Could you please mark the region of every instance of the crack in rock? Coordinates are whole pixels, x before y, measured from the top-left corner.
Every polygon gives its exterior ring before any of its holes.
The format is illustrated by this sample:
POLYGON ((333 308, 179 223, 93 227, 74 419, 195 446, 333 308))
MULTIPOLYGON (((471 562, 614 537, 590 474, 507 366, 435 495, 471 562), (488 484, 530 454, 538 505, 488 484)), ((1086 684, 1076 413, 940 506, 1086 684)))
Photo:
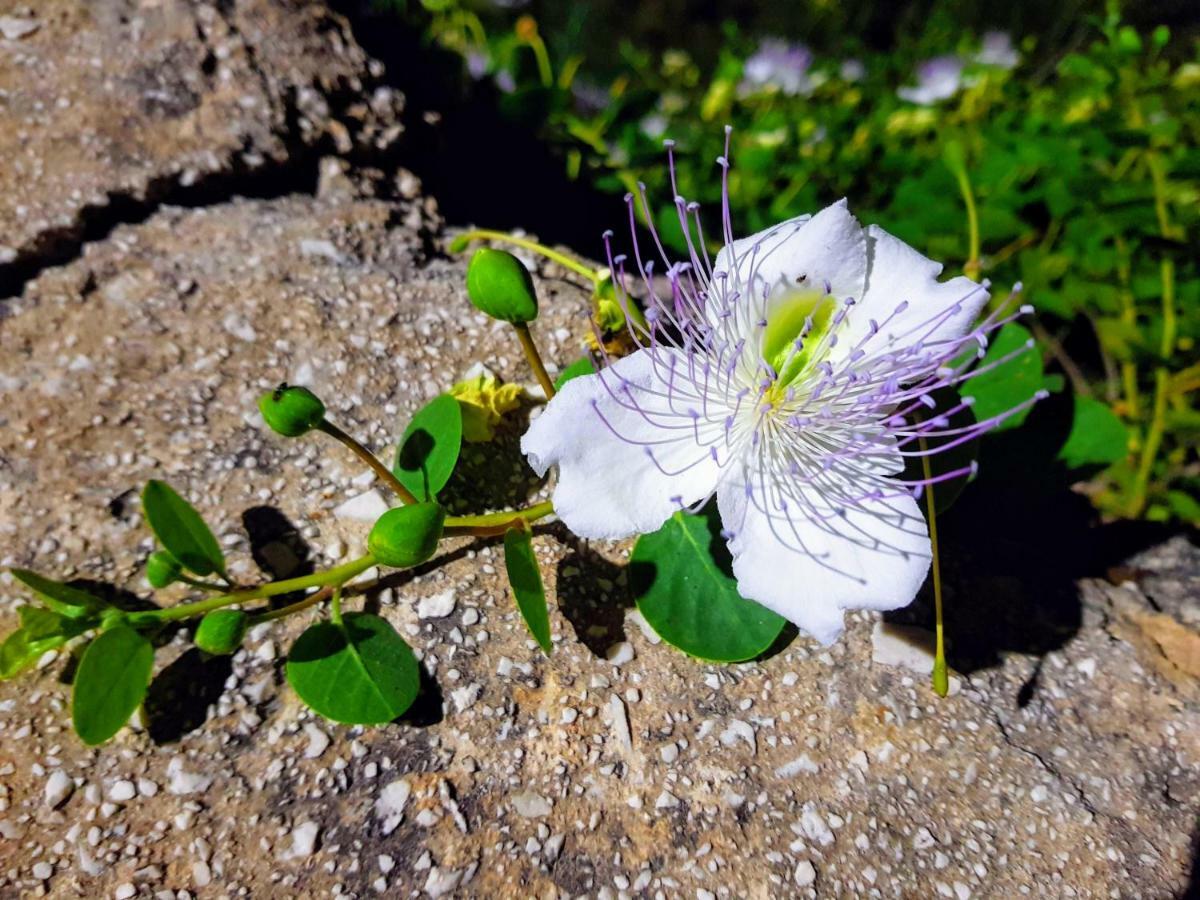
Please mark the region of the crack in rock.
POLYGON ((264 199, 317 192, 322 157, 333 154, 364 164, 395 166, 404 97, 378 81, 383 71, 357 45, 345 20, 319 6, 303 9, 272 0, 238 0, 215 7, 171 2, 130 20, 107 15, 60 19, 77 24, 66 34, 55 12, 75 12, 81 0, 52 0, 45 10, 46 22, 13 64, 43 72, 39 80, 23 79, 8 103, 13 134, 28 129, 12 152, 7 178, 0 178, 0 223, 14 245, 0 248, 0 300, 17 296, 44 271, 79 258, 87 244, 106 238, 120 225, 140 224, 164 206, 205 207, 243 196, 264 199), (104 90, 75 60, 103 59, 112 89, 104 90))

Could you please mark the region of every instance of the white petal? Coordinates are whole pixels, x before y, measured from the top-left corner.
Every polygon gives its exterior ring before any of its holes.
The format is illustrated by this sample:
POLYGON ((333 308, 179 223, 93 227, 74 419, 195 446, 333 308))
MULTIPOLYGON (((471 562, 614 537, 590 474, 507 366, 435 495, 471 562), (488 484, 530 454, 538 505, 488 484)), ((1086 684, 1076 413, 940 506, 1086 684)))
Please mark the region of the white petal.
POLYGON ((926 523, 915 500, 898 486, 896 495, 847 505, 843 516, 813 488, 789 489, 788 511, 781 509, 777 500, 764 502, 761 488, 747 498, 744 478, 730 478, 718 488, 718 504, 725 530, 732 533, 728 541, 740 593, 785 617, 825 645, 832 642, 842 631, 844 609, 889 610, 910 604, 924 580, 931 559, 926 523))
POLYGON ((558 478, 553 497, 556 513, 576 535, 587 538, 615 538, 654 531, 683 505, 692 505, 711 495, 721 472, 708 447, 715 426, 700 419, 702 445, 696 441, 696 425, 689 413, 695 388, 686 378, 689 363, 680 352, 661 349, 643 350, 615 362, 600 373, 569 380, 522 437, 521 447, 538 475, 557 465, 558 478), (674 359, 675 375, 668 374, 674 359))
POLYGON ((988 290, 962 275, 940 283, 937 279, 943 267, 876 225, 867 228, 870 265, 865 294, 851 310, 838 335, 838 344, 830 356, 835 359, 848 353, 869 335, 871 319, 880 325, 880 332, 864 344, 862 348, 872 354, 887 349, 901 349, 915 344, 958 340, 968 332, 989 298, 988 290), (903 303, 908 304, 902 313, 894 312, 903 303))
POLYGON ((798 217, 746 238, 734 242, 732 249, 725 247, 718 254, 713 270, 729 272, 729 290, 751 291, 757 309, 766 289, 773 298, 781 296, 801 286, 824 291, 826 281, 836 298, 860 298, 865 290, 868 263, 866 233, 848 210, 846 200, 841 200, 811 217, 798 217))

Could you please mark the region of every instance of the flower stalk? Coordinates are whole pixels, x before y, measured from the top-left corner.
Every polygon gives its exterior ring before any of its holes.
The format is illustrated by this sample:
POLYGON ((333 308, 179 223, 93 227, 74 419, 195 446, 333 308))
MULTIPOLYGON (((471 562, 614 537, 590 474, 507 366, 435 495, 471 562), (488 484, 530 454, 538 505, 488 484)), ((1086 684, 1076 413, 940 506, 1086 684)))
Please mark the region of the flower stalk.
POLYGON ((932 672, 932 685, 935 692, 941 697, 947 696, 949 690, 947 664, 945 655, 944 634, 943 599, 940 565, 935 492, 931 462, 931 457, 927 452, 927 443, 924 437, 920 437, 918 442, 923 454, 921 458, 924 477, 926 481, 925 494, 931 550, 931 571, 934 591, 935 611, 935 654, 932 672))
POLYGON ((337 440, 348 448, 361 460, 406 504, 416 504, 418 500, 377 457, 364 446, 337 426, 324 418, 316 428, 337 440))
POLYGON ((547 400, 552 399, 556 393, 553 382, 547 371, 527 325, 523 323, 513 323, 523 352, 539 384, 545 393, 547 400))

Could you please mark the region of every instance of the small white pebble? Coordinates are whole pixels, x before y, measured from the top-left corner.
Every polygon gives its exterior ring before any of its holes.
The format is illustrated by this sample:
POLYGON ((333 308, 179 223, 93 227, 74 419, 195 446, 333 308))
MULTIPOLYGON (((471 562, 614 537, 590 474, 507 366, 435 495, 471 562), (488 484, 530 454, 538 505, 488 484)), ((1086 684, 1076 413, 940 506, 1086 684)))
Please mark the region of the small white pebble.
POLYGON ((109 790, 109 798, 115 802, 126 802, 134 798, 137 792, 133 782, 126 780, 119 780, 113 784, 109 790))

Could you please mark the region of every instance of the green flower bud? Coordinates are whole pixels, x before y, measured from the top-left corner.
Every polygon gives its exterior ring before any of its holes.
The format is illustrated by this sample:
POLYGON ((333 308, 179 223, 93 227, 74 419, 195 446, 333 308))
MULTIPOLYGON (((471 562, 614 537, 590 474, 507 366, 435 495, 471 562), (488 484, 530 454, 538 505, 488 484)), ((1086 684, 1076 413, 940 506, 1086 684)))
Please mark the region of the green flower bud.
POLYGON ((213 655, 227 655, 236 651, 241 645, 246 632, 249 618, 244 611, 236 609, 222 609, 207 613, 201 620, 195 632, 194 643, 200 650, 213 655))
POLYGON ((526 323, 536 319, 538 312, 538 302, 532 279, 527 269, 516 257, 505 251, 488 248, 482 248, 475 253, 470 262, 467 275, 467 287, 469 298, 475 307, 491 317, 516 324, 526 323))
POLYGON ((146 578, 154 588, 164 588, 178 580, 181 573, 182 567, 180 563, 172 554, 165 550, 159 550, 151 554, 146 563, 146 578))
POLYGON ((444 509, 437 502, 424 502, 396 508, 385 513, 375 522, 368 539, 368 549, 378 562, 391 567, 402 568, 414 566, 428 559, 434 554, 442 534, 445 515, 444 509))
POLYGON ((325 415, 325 406, 319 398, 306 388, 298 386, 289 386, 285 383, 274 390, 262 396, 259 401, 259 407, 264 419, 270 428, 283 436, 292 437, 301 436, 322 422, 325 415))

